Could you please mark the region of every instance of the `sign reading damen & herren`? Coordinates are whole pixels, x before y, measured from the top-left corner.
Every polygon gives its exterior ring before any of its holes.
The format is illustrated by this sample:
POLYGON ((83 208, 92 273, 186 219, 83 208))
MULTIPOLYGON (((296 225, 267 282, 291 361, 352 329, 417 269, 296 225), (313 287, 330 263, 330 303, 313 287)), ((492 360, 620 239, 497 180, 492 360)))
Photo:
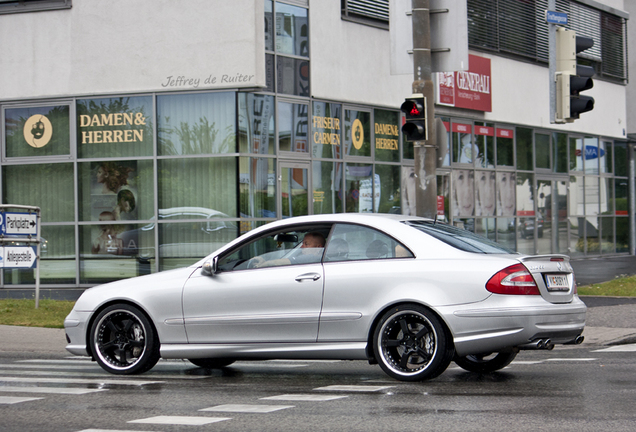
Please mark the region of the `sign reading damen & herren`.
POLYGON ((37 235, 37 215, 33 213, 0 212, 0 235, 10 236, 14 235, 19 236, 33 236, 37 235))

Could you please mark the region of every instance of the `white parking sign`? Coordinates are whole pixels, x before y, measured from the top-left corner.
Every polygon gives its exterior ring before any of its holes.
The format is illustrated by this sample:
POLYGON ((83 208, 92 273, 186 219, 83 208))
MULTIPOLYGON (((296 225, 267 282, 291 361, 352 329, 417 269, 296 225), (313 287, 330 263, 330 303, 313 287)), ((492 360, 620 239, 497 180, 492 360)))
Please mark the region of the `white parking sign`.
POLYGON ((19 213, 8 212, 0 214, 0 233, 6 235, 37 235, 37 215, 30 213, 19 213))

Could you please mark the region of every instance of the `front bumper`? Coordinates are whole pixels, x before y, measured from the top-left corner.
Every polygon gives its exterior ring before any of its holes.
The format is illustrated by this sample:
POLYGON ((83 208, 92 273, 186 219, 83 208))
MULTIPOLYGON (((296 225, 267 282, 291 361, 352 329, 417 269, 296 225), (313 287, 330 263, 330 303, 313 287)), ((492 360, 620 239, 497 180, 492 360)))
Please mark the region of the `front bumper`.
POLYGON ((87 348, 87 324, 91 314, 90 312, 78 312, 73 309, 64 322, 64 326, 68 343, 66 350, 75 355, 86 356, 90 355, 87 348))

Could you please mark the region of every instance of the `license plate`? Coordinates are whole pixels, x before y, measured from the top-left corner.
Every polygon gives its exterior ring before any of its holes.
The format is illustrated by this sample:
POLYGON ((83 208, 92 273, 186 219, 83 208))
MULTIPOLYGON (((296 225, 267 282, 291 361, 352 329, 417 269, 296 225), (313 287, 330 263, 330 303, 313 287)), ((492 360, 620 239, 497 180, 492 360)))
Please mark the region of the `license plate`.
POLYGON ((570 289, 567 275, 546 275, 547 285, 547 289, 550 291, 567 291, 570 289))

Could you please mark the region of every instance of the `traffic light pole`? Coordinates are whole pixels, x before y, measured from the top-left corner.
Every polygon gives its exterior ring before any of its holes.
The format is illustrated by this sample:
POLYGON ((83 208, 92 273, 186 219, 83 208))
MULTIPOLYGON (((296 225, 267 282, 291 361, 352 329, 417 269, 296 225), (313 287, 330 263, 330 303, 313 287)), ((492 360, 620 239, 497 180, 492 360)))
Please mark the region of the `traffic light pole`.
POLYGON ((436 176, 437 158, 437 147, 435 125, 435 116, 434 105, 435 97, 432 79, 431 50, 430 23, 430 0, 412 0, 413 48, 414 80, 411 91, 415 94, 423 94, 425 98, 427 115, 426 126, 428 132, 427 141, 414 141, 414 149, 416 184, 416 215, 434 219, 437 214, 437 180, 436 176))

